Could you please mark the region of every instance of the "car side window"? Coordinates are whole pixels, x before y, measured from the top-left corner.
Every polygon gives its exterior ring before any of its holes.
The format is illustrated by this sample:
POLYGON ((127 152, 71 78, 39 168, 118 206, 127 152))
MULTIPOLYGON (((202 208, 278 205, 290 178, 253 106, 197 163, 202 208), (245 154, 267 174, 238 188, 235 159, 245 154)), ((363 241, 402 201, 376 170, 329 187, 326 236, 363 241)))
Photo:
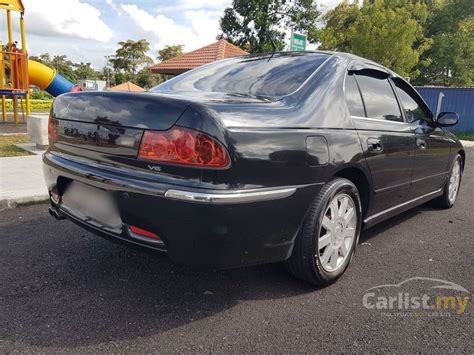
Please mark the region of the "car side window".
POLYGON ((403 122, 403 117, 392 87, 388 79, 388 74, 374 70, 362 70, 357 72, 356 79, 361 91, 367 114, 367 117, 372 118, 399 122, 403 122))
POLYGON ((399 78, 394 78, 393 80, 404 111, 407 122, 422 125, 430 125, 433 121, 433 116, 430 110, 426 106, 419 96, 412 87, 399 78))
POLYGON ((346 77, 345 86, 345 90, 346 100, 350 114, 353 116, 365 117, 365 112, 363 103, 362 99, 355 77, 351 72, 346 77))

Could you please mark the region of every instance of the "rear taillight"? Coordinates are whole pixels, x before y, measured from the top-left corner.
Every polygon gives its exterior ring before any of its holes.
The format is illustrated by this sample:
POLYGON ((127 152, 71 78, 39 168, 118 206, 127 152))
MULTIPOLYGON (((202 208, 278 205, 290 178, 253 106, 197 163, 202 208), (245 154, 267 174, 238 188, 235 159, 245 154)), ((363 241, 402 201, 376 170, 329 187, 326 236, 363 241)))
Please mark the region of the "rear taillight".
POLYGON ((57 140, 57 120, 56 120, 50 116, 48 122, 48 136, 50 140, 57 140))
POLYGON ((139 159, 153 160, 161 162, 201 167, 216 168, 227 168, 230 164, 230 157, 223 145, 213 138, 203 133, 179 127, 176 127, 166 131, 145 131, 142 140, 139 152, 139 159))

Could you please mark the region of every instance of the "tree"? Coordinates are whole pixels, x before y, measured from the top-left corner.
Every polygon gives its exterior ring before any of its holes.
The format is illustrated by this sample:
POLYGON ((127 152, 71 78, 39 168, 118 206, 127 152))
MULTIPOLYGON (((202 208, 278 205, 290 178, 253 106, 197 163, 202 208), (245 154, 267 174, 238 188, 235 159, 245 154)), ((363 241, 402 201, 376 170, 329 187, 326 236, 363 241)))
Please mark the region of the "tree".
POLYGON ((113 76, 114 81, 113 79, 115 85, 118 85, 122 83, 134 80, 134 78, 132 78, 132 74, 128 73, 120 72, 115 72, 113 76))
POLYGON ((183 54, 183 49, 184 45, 180 44, 176 45, 177 44, 173 45, 167 45, 162 49, 158 51, 157 59, 160 61, 164 61, 178 56, 183 54))
POLYGON ((325 23, 325 27, 321 30, 317 29, 310 33, 309 36, 319 38, 321 43, 319 48, 325 50, 349 51, 351 39, 347 32, 348 28, 353 25, 360 13, 359 5, 356 0, 352 3, 345 1, 338 5, 335 9, 329 11, 323 16, 323 20, 325 23))
POLYGON ((471 0, 443 0, 432 5, 431 14, 427 22, 426 31, 426 36, 433 40, 433 46, 423 54, 422 59, 423 61, 420 67, 421 74, 415 83, 419 84, 435 84, 447 86, 457 85, 458 86, 472 86, 474 83, 474 2, 471 0))
MULTIPOLYGON (((268 52, 273 50, 272 38, 274 42, 277 50, 282 50, 285 45, 285 40, 286 30, 293 29, 296 31, 302 31, 315 32, 316 27, 316 23, 320 13, 314 0, 233 0, 232 6, 225 9, 223 17, 220 20, 220 27, 222 32, 217 38, 223 38, 247 51, 252 53, 259 52, 268 52)), ((312 42, 317 38, 311 38, 312 42)))
POLYGON ((431 41, 424 37, 423 27, 428 15, 427 7, 425 3, 399 0, 385 1, 381 0, 365 1, 360 8, 357 2, 353 3, 343 2, 334 9, 328 12, 324 19, 326 23, 325 27, 319 34, 321 42, 321 49, 336 50, 350 52, 375 61, 388 67, 403 76, 413 78, 419 74, 419 70, 415 67, 419 62, 421 54, 430 47, 431 41))
POLYGON ((117 49, 114 56, 110 60, 115 70, 126 74, 130 74, 134 79, 138 70, 142 66, 153 63, 153 60, 147 55, 150 45, 148 41, 144 39, 137 40, 139 41, 128 40, 119 42, 120 48, 117 49))
POLYGON ((91 67, 91 63, 84 63, 82 62, 78 64, 74 64, 75 69, 74 71, 75 75, 78 80, 97 80, 99 77, 100 73, 93 68, 91 67))

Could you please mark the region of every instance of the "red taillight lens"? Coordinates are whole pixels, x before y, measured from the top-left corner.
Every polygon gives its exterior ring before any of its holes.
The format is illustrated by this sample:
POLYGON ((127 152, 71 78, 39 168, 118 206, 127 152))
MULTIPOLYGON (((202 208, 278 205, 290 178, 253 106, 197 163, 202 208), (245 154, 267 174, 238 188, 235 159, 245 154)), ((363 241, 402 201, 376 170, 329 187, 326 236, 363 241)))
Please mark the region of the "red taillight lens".
POLYGON ((175 127, 167 131, 145 131, 141 144, 139 154, 140 159, 154 160, 166 163, 170 163, 202 167, 217 168, 227 168, 230 164, 230 158, 226 149, 216 140, 203 133, 194 131, 187 129, 175 127))
POLYGON ((50 140, 57 140, 57 120, 53 119, 50 115, 48 122, 48 136, 50 140))
POLYGON ((161 239, 158 235, 154 233, 140 228, 135 226, 130 226, 129 228, 132 233, 142 236, 159 240, 161 240, 161 239))

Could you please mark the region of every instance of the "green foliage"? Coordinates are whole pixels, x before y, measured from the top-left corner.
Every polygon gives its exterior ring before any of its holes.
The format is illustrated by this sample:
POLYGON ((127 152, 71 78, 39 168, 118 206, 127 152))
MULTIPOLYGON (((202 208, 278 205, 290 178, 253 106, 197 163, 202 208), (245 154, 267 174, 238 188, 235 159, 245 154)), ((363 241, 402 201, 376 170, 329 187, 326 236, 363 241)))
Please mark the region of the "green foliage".
POLYGON ((90 63, 75 63, 68 59, 66 55, 55 56, 51 57, 49 53, 45 53, 38 56, 30 56, 30 59, 41 63, 55 70, 60 74, 73 83, 75 83, 79 80, 84 79, 94 80, 99 78, 99 72, 92 68, 90 63))
POLYGON ((415 83, 420 84, 435 84, 447 86, 470 86, 474 85, 474 1, 470 0, 444 0, 434 4, 431 9, 431 14, 426 27, 426 36, 432 39, 433 43, 430 49, 423 54, 420 68, 421 74, 415 83))
POLYGON ((467 131, 465 132, 452 132, 461 140, 474 141, 474 131, 467 131))
POLYGON ((303 31, 314 32, 316 28, 316 23, 320 14, 314 0, 233 0, 232 6, 225 9, 224 14, 220 21, 220 27, 222 32, 217 38, 223 38, 247 51, 254 53, 272 52, 273 48, 271 38, 272 38, 278 51, 285 47, 285 30, 292 29, 299 31, 303 31))
MULTIPOLYGON (((32 99, 30 100, 31 110, 34 111, 49 111, 53 102, 53 100, 52 99, 42 100, 36 99, 32 99)), ((9 111, 13 109, 13 102, 10 98, 5 100, 6 104, 6 107, 9 111)), ((21 104, 19 101, 18 105, 19 108, 21 104)), ((25 108, 23 105, 23 109, 26 109, 25 108)), ((23 104, 24 105, 24 101, 23 104)))
POLYGON ((30 56, 30 59, 37 61, 54 69, 60 74, 70 81, 74 83, 77 81, 73 66, 75 64, 68 59, 66 55, 62 55, 56 56, 51 57, 49 53, 45 53, 38 56, 30 56))
POLYGON ((119 73, 124 73, 131 74, 134 79, 138 70, 141 66, 153 63, 153 60, 147 55, 150 45, 148 41, 144 39, 137 40, 139 41, 128 40, 119 42, 120 47, 116 51, 114 56, 110 60, 115 70, 119 73))
POLYGON ((167 76, 159 74, 153 73, 149 68, 145 68, 138 72, 137 76, 137 80, 136 80, 138 85, 146 89, 148 89, 157 85, 166 80, 167 80, 167 76))
POLYGON ((33 100, 52 100, 53 98, 54 97, 45 91, 39 90, 32 90, 30 93, 30 99, 33 100))
POLYGON ((428 15, 427 6, 420 2, 390 1, 376 0, 371 2, 366 2, 360 7, 355 3, 343 2, 334 9, 328 12, 325 17, 326 27, 318 33, 321 41, 320 49, 326 49, 350 52, 375 61, 388 67, 401 75, 408 77, 416 77, 419 73, 415 67, 419 62, 420 56, 430 45, 431 41, 425 38, 423 32, 423 25, 426 21, 428 15))
POLYGON ((30 100, 31 108, 32 111, 49 111, 51 108, 53 101, 54 100, 30 100))
POLYGON ((424 1, 400 0, 365 0, 360 7, 357 1, 352 2, 344 1, 323 17, 325 26, 310 33, 310 37, 319 38, 321 44, 320 49, 347 51, 374 60, 411 79, 414 84, 422 85, 427 84, 470 86, 474 84, 474 0, 428 0, 424 1))
POLYGON ((322 18, 325 23, 325 27, 321 30, 319 29, 315 29, 309 33, 309 38, 318 38, 321 43, 319 48, 325 50, 349 51, 351 38, 346 33, 347 29, 352 25, 353 25, 360 13, 359 5, 356 0, 352 3, 344 1, 334 9, 326 13, 322 18))
POLYGON ((183 52, 184 45, 178 44, 180 45, 167 45, 162 49, 158 51, 157 59, 160 61, 164 61, 178 56, 184 53, 183 52))
POLYGON ((72 65, 76 68, 74 72, 77 79, 78 80, 98 80, 101 73, 97 71, 91 67, 91 63, 85 63, 81 62, 78 64, 74 64, 72 65))
POLYGON ((113 85, 118 85, 125 82, 132 81, 133 78, 131 73, 117 72, 116 71, 113 75, 113 85))

